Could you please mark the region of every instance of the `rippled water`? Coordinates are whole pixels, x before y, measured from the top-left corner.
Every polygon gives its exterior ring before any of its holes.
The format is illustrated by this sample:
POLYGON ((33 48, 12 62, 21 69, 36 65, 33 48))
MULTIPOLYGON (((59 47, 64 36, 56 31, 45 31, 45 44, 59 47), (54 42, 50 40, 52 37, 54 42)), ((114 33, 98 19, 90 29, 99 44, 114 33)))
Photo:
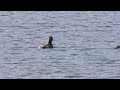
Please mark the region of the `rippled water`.
POLYGON ((120 49, 113 49, 113 47, 120 44, 120 11, 0 11, 0 77, 5 79, 9 78, 14 79, 22 78, 23 79, 27 78, 38 79, 47 78, 54 79, 58 78, 63 79, 100 79, 107 78, 105 79, 113 78, 111 79, 120 78, 120 49), (48 37, 52 35, 54 40, 53 42, 54 48, 52 49, 39 49, 38 46, 48 41, 48 37))

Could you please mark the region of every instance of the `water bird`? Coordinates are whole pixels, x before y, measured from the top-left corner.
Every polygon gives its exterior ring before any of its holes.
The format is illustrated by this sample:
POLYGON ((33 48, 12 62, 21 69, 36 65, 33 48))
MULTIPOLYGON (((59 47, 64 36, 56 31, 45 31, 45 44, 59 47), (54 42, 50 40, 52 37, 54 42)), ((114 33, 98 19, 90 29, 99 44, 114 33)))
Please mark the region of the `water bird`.
POLYGON ((120 45, 119 45, 115 47, 113 48, 115 49, 120 49, 120 45))
POLYGON ((53 41, 53 37, 51 36, 50 35, 48 43, 41 46, 41 48, 53 48, 52 41, 53 41))

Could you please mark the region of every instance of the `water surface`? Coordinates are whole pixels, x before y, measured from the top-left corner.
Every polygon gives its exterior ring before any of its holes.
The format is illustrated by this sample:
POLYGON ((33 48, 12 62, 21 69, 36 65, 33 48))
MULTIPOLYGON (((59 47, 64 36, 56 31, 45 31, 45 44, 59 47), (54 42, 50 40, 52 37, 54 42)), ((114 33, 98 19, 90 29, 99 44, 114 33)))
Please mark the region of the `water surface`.
POLYGON ((29 79, 44 79, 48 78, 53 79, 100 79, 106 78, 107 79, 113 79, 120 78, 120 49, 113 49, 113 47, 120 44, 120 39, 119 41, 120 35, 120 11, 0 11, 0 78, 9 79, 7 78, 16 79, 20 78, 24 79, 28 78, 29 79), (53 36, 54 40, 53 42, 54 48, 52 49, 39 49, 37 46, 48 41, 48 36, 53 36))

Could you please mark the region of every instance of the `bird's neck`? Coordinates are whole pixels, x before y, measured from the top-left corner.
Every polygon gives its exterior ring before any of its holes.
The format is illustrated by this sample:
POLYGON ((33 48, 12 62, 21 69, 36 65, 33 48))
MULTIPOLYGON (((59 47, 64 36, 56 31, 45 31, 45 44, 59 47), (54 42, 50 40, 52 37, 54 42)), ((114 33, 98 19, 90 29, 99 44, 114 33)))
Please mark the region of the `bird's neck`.
POLYGON ((50 39, 48 42, 49 45, 52 45, 52 41, 50 39))

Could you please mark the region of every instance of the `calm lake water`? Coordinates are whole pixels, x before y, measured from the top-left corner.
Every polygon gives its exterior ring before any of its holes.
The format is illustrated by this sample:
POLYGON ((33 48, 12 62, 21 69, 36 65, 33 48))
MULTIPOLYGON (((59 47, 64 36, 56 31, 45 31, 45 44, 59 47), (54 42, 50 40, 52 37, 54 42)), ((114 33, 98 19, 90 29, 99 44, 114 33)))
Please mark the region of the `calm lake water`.
POLYGON ((3 79, 60 79, 116 79, 120 79, 120 49, 113 49, 113 47, 120 44, 120 11, 0 11, 0 78, 3 79), (37 47, 44 43, 48 43, 48 37, 52 35, 54 40, 53 42, 54 48, 50 49, 43 49, 37 47))

